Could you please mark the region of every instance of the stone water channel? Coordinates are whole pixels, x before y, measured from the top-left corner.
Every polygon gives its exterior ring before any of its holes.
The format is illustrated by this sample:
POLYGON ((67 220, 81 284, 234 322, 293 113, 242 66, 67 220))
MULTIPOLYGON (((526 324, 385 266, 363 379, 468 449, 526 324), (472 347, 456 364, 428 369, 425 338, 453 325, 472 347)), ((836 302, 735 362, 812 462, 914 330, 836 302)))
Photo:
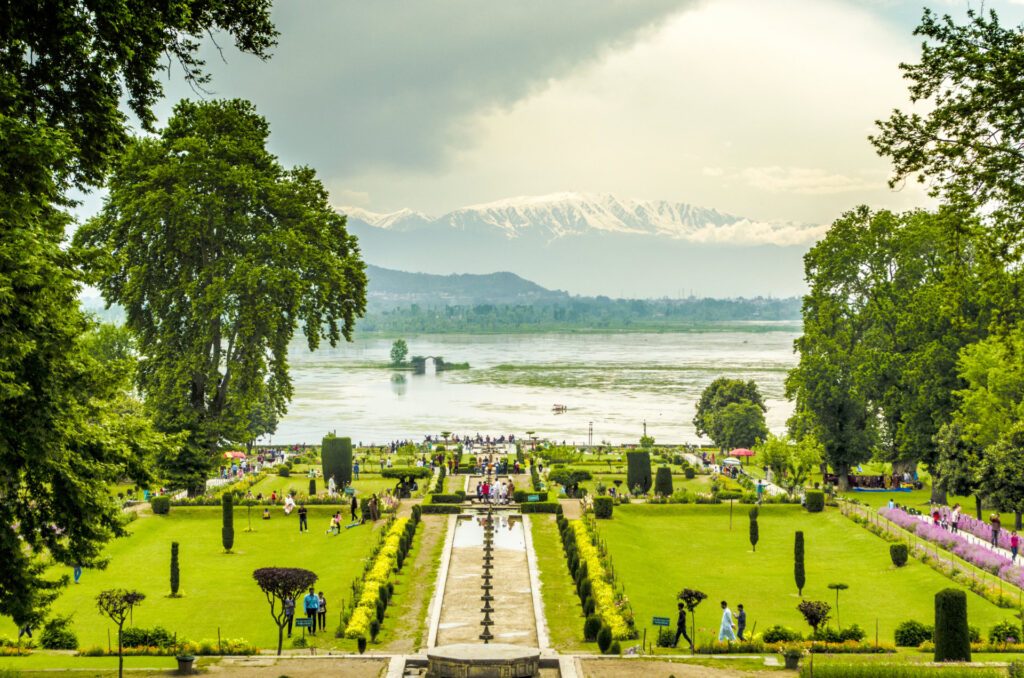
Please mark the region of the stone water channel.
MULTIPOLYGON (((462 514, 450 516, 447 536, 431 606, 429 631, 426 651, 430 676, 560 676, 558 657, 550 650, 540 595, 538 573, 530 535, 529 517, 521 515, 516 505, 484 506, 467 504, 462 514), (482 639, 485 604, 482 590, 488 520, 491 526, 489 582, 492 586, 488 628, 492 637, 486 645, 482 639)), ((467 494, 475 496, 476 486, 486 479, 481 476, 471 476, 466 483, 467 494)), ((498 483, 508 479, 500 476, 498 483)))

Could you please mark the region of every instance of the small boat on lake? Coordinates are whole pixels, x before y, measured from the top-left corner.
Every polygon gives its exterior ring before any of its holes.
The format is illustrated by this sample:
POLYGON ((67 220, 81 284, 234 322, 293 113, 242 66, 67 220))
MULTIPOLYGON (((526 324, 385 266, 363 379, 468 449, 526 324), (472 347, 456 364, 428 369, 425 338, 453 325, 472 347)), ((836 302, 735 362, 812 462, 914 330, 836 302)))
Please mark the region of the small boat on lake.
POLYGON ((568 409, 567 405, 561 404, 554 404, 552 407, 552 412, 555 414, 560 414, 565 413, 568 409))

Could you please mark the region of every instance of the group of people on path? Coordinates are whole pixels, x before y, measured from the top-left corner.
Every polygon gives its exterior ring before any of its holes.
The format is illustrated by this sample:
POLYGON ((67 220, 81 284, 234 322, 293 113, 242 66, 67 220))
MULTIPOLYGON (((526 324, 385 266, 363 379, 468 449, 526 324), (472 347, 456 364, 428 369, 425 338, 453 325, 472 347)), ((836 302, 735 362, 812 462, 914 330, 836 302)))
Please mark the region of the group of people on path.
POLYGON ((514 493, 514 487, 508 482, 490 482, 485 480, 477 484, 476 491, 477 499, 488 503, 501 504, 508 504, 514 493))
MULTIPOLYGON (((746 626, 746 613, 742 604, 738 604, 737 614, 734 616, 726 601, 722 600, 721 605, 723 612, 718 637, 719 642, 745 641, 744 635, 746 626)), ((687 633, 686 606, 681 601, 678 605, 677 629, 673 647, 677 647, 680 636, 684 638, 690 646, 690 651, 694 652, 694 643, 687 633)))
MULTIPOLYGON (((322 632, 326 627, 327 603, 323 591, 316 593, 312 587, 303 599, 303 605, 307 619, 311 620, 310 630, 314 636, 319 628, 322 632)), ((282 602, 288 637, 292 636, 293 627, 295 616, 296 600, 292 598, 287 598, 282 602)))
MULTIPOLYGON (((931 511, 931 517, 933 525, 946 529, 954 533, 958 533, 961 519, 961 505, 957 502, 947 513, 938 506, 933 507, 931 511)), ((990 532, 989 543, 993 549, 1001 549, 1000 536, 1002 532, 1001 517, 999 513, 992 513, 988 521, 990 532)), ((1012 530, 1008 542, 1009 550, 1011 554, 1011 560, 1014 564, 1019 553, 1020 538, 1017 532, 1012 530)), ((888 507, 893 509, 896 505, 894 501, 890 499, 888 507)))

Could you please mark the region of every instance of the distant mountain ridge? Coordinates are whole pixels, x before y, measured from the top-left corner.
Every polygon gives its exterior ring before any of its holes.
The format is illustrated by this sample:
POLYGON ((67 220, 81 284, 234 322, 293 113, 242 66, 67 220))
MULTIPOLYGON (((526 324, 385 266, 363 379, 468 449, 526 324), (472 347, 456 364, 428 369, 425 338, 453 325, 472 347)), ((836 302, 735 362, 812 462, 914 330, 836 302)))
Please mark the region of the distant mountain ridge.
POLYGON ((702 243, 717 242, 788 245, 810 242, 821 236, 821 226, 783 221, 756 221, 720 212, 716 210, 677 202, 622 199, 610 194, 558 193, 542 196, 525 196, 459 208, 435 218, 406 208, 390 213, 376 213, 356 207, 340 207, 338 211, 375 228, 407 233, 429 228, 449 228, 464 231, 493 230, 511 239, 532 233, 557 238, 585 235, 589 232, 600 232, 655 236, 702 243))
POLYGON ((823 226, 782 221, 758 221, 679 202, 622 199, 606 194, 561 193, 543 196, 514 198, 460 208, 436 218, 409 208, 383 214, 354 207, 337 208, 348 217, 348 230, 358 237, 366 262, 388 269, 443 274, 456 270, 479 274, 509 270, 548 289, 563 289, 572 294, 626 298, 650 298, 690 296, 722 297, 799 296, 805 291, 802 256, 827 229, 823 226))

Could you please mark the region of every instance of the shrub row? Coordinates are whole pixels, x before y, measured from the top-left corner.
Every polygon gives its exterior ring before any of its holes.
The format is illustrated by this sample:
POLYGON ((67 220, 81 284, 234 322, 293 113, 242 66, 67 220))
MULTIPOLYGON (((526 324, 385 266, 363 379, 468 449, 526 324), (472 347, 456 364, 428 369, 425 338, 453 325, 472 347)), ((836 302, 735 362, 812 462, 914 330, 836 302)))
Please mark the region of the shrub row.
POLYGON ((521 513, 547 513, 554 514, 559 513, 561 508, 559 502, 528 502, 520 506, 521 513))
POLYGON ((368 561, 362 578, 352 586, 359 598, 355 599, 354 608, 347 611, 348 617, 342 636, 359 640, 362 648, 368 638, 374 641, 384 619, 386 608, 395 589, 390 579, 393 572, 400 570, 411 546, 421 512, 414 509, 412 519, 403 518, 395 519, 385 531, 383 539, 378 545, 375 553, 368 561))
POLYGON ((423 514, 458 514, 462 512, 462 507, 458 504, 424 504, 414 508, 420 508, 423 514))
POLYGON ((461 491, 452 494, 434 494, 430 496, 430 504, 461 504, 465 499, 465 492, 461 491))
MULTIPOLYGON (((183 640, 171 645, 146 645, 130 646, 126 644, 123 649, 123 656, 162 656, 178 654, 187 654, 197 656, 242 655, 248 656, 258 654, 259 650, 256 646, 244 639, 224 639, 220 641, 207 639, 197 642, 183 640)), ((99 656, 117 656, 117 648, 108 649, 98 646, 93 646, 77 652, 78 656, 94 657, 99 656)), ((129 629, 124 629, 126 634, 129 629)))

